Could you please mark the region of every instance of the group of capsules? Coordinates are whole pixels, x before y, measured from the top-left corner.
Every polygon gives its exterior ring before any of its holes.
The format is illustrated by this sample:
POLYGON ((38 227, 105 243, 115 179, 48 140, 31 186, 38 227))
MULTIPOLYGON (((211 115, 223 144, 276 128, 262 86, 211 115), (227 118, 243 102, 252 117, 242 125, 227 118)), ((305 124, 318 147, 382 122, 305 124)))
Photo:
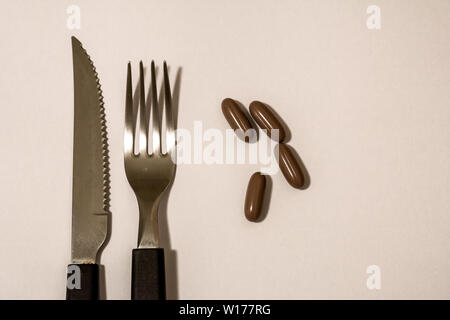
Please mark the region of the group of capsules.
MULTIPOLYGON (((269 106, 259 101, 252 101, 249 107, 251 117, 258 126, 272 139, 278 142, 274 150, 279 167, 285 178, 292 187, 299 189, 303 189, 307 186, 306 171, 303 167, 300 159, 294 149, 286 143, 288 130, 284 123, 275 111, 269 106)), ((238 102, 230 98, 225 98, 222 102, 222 111, 227 121, 233 130, 247 142, 256 141, 256 129, 249 117, 246 109, 238 102)), ((255 172, 250 178, 247 189, 244 208, 245 215, 248 220, 253 222, 257 222, 262 220, 263 207, 265 202, 267 184, 267 176, 259 172, 255 172)))

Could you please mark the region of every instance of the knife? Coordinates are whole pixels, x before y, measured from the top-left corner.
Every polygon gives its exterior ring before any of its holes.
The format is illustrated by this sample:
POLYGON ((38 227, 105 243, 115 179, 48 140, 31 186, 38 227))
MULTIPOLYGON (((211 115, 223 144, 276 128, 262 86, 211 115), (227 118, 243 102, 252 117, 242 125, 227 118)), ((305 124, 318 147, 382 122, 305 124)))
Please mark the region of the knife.
POLYGON ((108 234, 109 204, 109 174, 108 151, 105 114, 103 99, 98 76, 92 61, 79 40, 72 36, 73 67, 74 79, 74 128, 73 161, 72 217, 71 260, 67 270, 66 300, 99 300, 99 267, 97 263, 99 255, 108 234))

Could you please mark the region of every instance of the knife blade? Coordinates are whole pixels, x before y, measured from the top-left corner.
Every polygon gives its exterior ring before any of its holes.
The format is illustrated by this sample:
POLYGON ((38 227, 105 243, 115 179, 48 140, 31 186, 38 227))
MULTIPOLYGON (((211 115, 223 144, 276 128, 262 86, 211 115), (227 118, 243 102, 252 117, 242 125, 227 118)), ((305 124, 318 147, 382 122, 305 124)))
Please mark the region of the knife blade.
POLYGON ((73 70, 74 80, 74 121, 73 166, 72 211, 71 263, 68 268, 67 287, 66 299, 71 300, 87 299, 92 300, 99 299, 99 268, 97 263, 99 252, 104 244, 108 234, 109 204, 109 162, 104 102, 97 72, 90 57, 77 38, 72 37, 73 70))

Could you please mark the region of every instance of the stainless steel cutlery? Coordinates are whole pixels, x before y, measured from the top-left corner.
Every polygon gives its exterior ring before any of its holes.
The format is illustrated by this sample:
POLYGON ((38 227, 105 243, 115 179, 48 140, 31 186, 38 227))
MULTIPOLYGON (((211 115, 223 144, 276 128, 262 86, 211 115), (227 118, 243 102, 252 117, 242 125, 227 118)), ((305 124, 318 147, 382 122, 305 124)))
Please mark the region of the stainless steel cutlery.
MULTIPOLYGON (((161 108, 165 110, 164 118, 160 112, 156 80, 155 64, 152 60, 150 71, 150 101, 146 101, 143 63, 139 64, 139 101, 133 102, 131 64, 128 64, 126 91, 124 149, 124 160, 126 176, 136 196, 139 208, 139 222, 137 248, 132 251, 132 275, 131 298, 138 300, 162 300, 166 298, 164 252, 159 243, 158 209, 161 197, 167 190, 175 176, 175 124, 167 65, 163 63, 163 94, 160 100, 161 108), (135 146, 139 151, 135 153, 135 146)), ((73 157, 72 234, 72 251, 71 264, 68 265, 66 299, 71 300, 99 300, 99 253, 107 240, 110 211, 109 206, 109 168, 108 147, 104 103, 98 75, 91 59, 78 39, 72 37, 74 88, 74 134, 73 157)))
POLYGON ((71 263, 68 268, 67 287, 66 296, 68 300, 90 299, 99 299, 99 277, 98 254, 106 239, 108 232, 109 202, 109 182, 108 149, 104 103, 98 76, 92 61, 80 42, 72 36, 74 87, 74 122, 73 167, 72 214, 72 252, 71 263))
POLYGON ((146 104, 145 97, 144 72, 142 61, 139 67, 139 115, 140 119, 139 134, 136 134, 137 122, 137 113, 133 109, 133 93, 131 67, 128 63, 127 76, 125 118, 124 153, 124 160, 126 175, 130 185, 134 191, 138 202, 139 210, 139 223, 137 248, 132 251, 132 299, 136 300, 147 299, 166 299, 165 283, 164 250, 159 245, 158 209, 161 197, 173 179, 176 166, 174 162, 175 152, 175 128, 167 66, 165 61, 163 67, 163 79, 165 114, 166 151, 163 155, 162 118, 159 113, 156 85, 156 77, 154 61, 151 65, 151 100, 146 104), (137 154, 133 151, 139 143, 139 150, 137 154), (149 121, 151 117, 152 127, 149 131, 149 121))

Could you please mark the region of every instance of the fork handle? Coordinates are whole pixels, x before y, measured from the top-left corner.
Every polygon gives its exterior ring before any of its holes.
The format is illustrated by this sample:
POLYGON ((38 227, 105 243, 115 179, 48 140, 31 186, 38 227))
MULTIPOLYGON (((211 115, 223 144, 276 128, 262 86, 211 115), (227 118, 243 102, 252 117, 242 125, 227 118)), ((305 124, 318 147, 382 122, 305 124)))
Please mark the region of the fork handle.
POLYGON ((99 266, 96 264, 70 264, 68 267, 66 287, 66 300, 99 300, 99 266))
POLYGON ((165 272, 164 257, 164 248, 146 248, 144 249, 133 249, 132 254, 132 277, 131 300, 166 300, 165 272))

